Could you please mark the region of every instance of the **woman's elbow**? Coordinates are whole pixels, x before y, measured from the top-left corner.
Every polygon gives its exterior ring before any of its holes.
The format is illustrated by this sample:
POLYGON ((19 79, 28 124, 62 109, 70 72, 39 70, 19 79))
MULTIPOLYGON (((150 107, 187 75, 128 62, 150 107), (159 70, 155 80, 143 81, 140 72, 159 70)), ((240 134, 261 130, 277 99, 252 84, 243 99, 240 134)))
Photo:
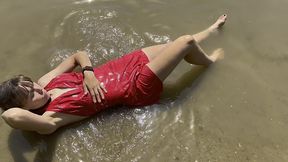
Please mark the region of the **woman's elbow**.
POLYGON ((83 50, 79 51, 81 50, 77 51, 77 53, 81 55, 81 54, 84 55, 82 54, 87 55, 87 52, 83 50))
POLYGON ((3 118, 6 123, 12 127, 17 129, 17 123, 20 119, 21 112, 20 114, 18 110, 17 109, 19 108, 12 108, 10 109, 9 109, 2 113, 1 117, 3 118))

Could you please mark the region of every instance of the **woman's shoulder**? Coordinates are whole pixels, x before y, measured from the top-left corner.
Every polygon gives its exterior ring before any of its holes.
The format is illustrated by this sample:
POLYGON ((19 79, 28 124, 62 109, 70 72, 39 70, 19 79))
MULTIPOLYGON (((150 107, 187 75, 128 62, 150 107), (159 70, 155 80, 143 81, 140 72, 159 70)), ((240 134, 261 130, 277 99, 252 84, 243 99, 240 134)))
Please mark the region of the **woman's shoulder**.
POLYGON ((62 86, 67 85, 64 87, 70 87, 75 84, 79 84, 81 83, 81 79, 82 77, 80 73, 74 72, 70 72, 68 73, 64 73, 57 75, 49 75, 49 73, 41 77, 37 82, 40 86, 44 88, 48 88, 52 86, 53 87, 62 86))
POLYGON ((71 71, 73 72, 64 72, 64 73, 59 71, 56 67, 55 69, 54 69, 41 77, 37 80, 37 84, 38 84, 43 87, 45 87, 55 78, 61 76, 65 76, 63 77, 67 76, 72 75, 76 72, 71 71))
POLYGON ((50 72, 46 74, 41 77, 37 80, 37 84, 38 84, 43 87, 46 87, 50 81, 54 79, 57 75, 54 75, 54 74, 50 72))

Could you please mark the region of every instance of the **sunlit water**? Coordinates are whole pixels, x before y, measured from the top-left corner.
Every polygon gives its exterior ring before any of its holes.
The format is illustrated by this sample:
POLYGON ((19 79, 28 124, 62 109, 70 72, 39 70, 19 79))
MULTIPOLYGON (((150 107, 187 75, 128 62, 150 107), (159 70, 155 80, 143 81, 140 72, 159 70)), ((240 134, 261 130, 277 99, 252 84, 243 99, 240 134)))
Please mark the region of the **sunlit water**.
POLYGON ((271 1, 267 0, 257 1, 234 1, 222 0, 217 2, 189 0, 174 1, 170 0, 109 0, 39 1, 33 0, 15 1, 1 0, 0 5, 0 51, 1 67, 0 75, 2 81, 13 75, 21 73, 36 79, 54 67, 76 50, 87 50, 95 67, 111 59, 119 57, 135 49, 155 44, 168 42, 183 34, 196 33, 207 27, 223 12, 229 15, 228 22, 220 33, 201 45, 209 54, 214 48, 222 47, 225 51, 225 59, 206 69, 193 67, 182 61, 165 83, 165 90, 160 104, 132 109, 124 107, 116 107, 100 113, 90 119, 62 128, 50 136, 41 136, 34 133, 13 130, 0 120, 0 153, 1 161, 97 161, 130 161, 134 162, 161 161, 205 161, 288 161, 288 136, 287 103, 288 57, 287 49, 288 37, 286 15, 288 2, 281 0, 271 1))

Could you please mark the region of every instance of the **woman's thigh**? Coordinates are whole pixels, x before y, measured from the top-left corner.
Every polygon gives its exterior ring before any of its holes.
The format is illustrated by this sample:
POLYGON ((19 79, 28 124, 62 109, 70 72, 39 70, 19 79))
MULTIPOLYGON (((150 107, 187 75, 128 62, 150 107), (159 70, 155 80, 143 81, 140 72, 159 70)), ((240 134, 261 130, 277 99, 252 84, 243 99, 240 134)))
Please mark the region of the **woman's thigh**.
POLYGON ((159 54, 154 57, 147 65, 158 77, 163 82, 166 78, 177 65, 186 55, 188 53, 195 48, 195 42, 194 38, 190 35, 185 35, 178 38, 167 46, 161 49, 160 48, 159 54))
POLYGON ((156 58, 163 50, 164 49, 168 46, 169 46, 170 43, 166 43, 166 44, 153 45, 153 46, 146 47, 141 49, 147 56, 149 60, 149 62, 150 62, 156 58))

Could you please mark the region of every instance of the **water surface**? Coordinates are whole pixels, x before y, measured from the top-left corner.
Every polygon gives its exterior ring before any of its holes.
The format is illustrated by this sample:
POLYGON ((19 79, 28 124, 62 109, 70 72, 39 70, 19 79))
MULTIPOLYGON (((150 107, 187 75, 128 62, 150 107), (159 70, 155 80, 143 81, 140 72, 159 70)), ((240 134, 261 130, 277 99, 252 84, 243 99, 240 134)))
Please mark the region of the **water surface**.
POLYGON ((151 45, 168 42, 183 34, 195 33, 207 28, 221 13, 227 13, 230 17, 222 31, 201 45, 208 54, 215 48, 222 47, 225 51, 225 59, 206 69, 191 66, 182 61, 165 82, 165 89, 161 102, 155 105, 133 109, 118 107, 103 112, 88 120, 62 128, 50 136, 42 136, 35 133, 13 130, 1 119, 0 146, 0 156, 2 161, 108 161, 131 161, 136 162, 157 161, 241 161, 288 161, 288 137, 287 102, 288 59, 287 46, 288 42, 287 31, 288 22, 286 20, 288 2, 283 0, 241 1, 210 1, 184 0, 180 1, 164 0, 77 0, 71 1, 65 0, 35 1, 37 0, 15 1, 1 0, 0 5, 0 51, 1 67, 0 75, 2 81, 14 75, 22 73, 36 79, 54 67, 76 50, 87 50, 94 65, 99 65, 111 59, 119 57, 132 50, 151 45))

